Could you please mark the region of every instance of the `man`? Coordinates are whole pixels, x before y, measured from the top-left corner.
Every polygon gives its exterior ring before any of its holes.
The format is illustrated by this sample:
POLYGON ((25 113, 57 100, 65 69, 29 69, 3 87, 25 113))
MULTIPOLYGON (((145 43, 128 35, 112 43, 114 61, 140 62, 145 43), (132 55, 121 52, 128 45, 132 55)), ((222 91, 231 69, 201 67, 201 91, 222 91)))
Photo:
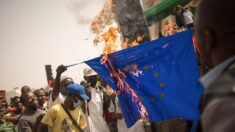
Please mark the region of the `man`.
POLYGON ((22 94, 20 97, 20 99, 25 108, 25 110, 21 115, 19 118, 18 125, 18 132, 32 132, 33 130, 33 128, 37 118, 41 115, 45 113, 39 109, 38 108, 38 101, 36 96, 31 92, 29 92, 22 94))
POLYGON ((16 96, 12 98, 11 97, 12 107, 15 108, 15 113, 14 111, 15 115, 19 115, 20 114, 24 111, 24 107, 21 101, 19 96, 16 96))
POLYGON ((17 124, 18 120, 18 119, 23 111, 24 111, 24 107, 20 100, 20 97, 18 96, 14 96, 16 97, 11 98, 11 106, 10 110, 11 109, 9 113, 4 116, 6 117, 4 117, 6 121, 9 121, 15 124, 17 124))
POLYGON ((199 49, 202 54, 203 59, 209 66, 214 67, 206 75, 202 77, 200 81, 205 88, 205 91, 202 97, 201 106, 202 110, 201 121, 201 125, 202 131, 211 132, 231 132, 235 130, 235 113, 234 115, 235 107, 235 97, 234 93, 235 89, 235 43, 235 20, 234 7, 235 1, 227 0, 201 0, 197 10, 196 17, 195 25, 197 41, 198 41, 199 49))
POLYGON ((65 98, 67 95, 66 85, 71 84, 73 84, 74 83, 72 79, 72 78, 66 76, 62 76, 61 78, 61 74, 67 70, 67 67, 63 65, 62 65, 58 66, 58 67, 56 71, 57 73, 55 80, 55 82, 53 88, 51 96, 50 94, 49 103, 49 108, 50 108, 54 105, 59 103, 63 103, 65 99, 65 98))
POLYGON ((185 11, 183 13, 185 24, 186 24, 186 28, 188 29, 192 29, 193 27, 193 16, 192 12, 189 11, 187 7, 183 10, 185 11))
POLYGON ((23 94, 31 91, 30 87, 26 85, 22 87, 21 90, 21 94, 23 94))
POLYGON ((46 100, 46 92, 45 94, 44 90, 40 89, 36 89, 34 92, 35 96, 38 98, 38 102, 39 106, 38 108, 42 110, 47 111, 47 108, 45 104, 46 100))
POLYGON ((47 127, 49 127, 50 128, 52 132, 77 132, 81 130, 79 129, 85 129, 87 125, 86 120, 86 118, 81 108, 82 104, 84 101, 89 99, 90 98, 86 95, 85 90, 83 86, 78 84, 71 84, 67 85, 67 91, 68 95, 65 100, 64 103, 65 104, 58 104, 53 106, 43 118, 39 127, 38 132, 41 132, 46 131, 47 127), (70 113, 73 119, 74 119, 78 126, 76 126, 66 111, 66 110, 70 113))
POLYGON ((88 102, 88 108, 89 114, 88 119, 90 130, 92 132, 109 132, 109 129, 103 117, 103 91, 96 86, 97 81, 99 77, 98 77, 97 73, 96 73, 91 69, 84 69, 83 74, 84 72, 84 78, 90 85, 91 86, 87 87, 87 93, 90 98, 90 99, 88 102))
POLYGON ((175 15, 176 22, 177 26, 181 29, 179 30, 184 30, 185 28, 185 24, 183 12, 183 7, 179 5, 174 9, 173 14, 174 15, 175 15))

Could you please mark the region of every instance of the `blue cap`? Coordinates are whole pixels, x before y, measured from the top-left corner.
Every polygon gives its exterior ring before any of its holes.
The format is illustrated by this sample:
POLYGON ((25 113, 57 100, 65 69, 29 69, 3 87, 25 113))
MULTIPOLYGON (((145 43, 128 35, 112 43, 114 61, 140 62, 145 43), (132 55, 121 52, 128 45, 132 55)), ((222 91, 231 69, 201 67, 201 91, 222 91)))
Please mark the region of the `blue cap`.
POLYGON ((84 100, 88 100, 90 98, 86 95, 85 90, 85 89, 82 85, 76 84, 70 84, 66 86, 67 90, 67 93, 70 94, 77 95, 81 96, 84 100))

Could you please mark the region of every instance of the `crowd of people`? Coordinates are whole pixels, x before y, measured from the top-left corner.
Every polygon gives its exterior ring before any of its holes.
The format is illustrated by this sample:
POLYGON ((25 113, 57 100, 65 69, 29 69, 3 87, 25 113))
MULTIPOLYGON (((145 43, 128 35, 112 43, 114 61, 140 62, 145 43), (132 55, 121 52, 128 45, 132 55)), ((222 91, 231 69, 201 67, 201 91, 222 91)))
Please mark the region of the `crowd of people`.
MULTIPOLYGON (((78 131, 93 132, 112 132, 135 131, 140 132, 144 131, 144 122, 140 120, 131 128, 127 128, 118 101, 117 97, 113 91, 100 77, 100 76, 91 69, 84 69, 84 80, 80 82, 80 84, 75 83, 71 77, 61 75, 67 70, 67 66, 59 65, 56 71, 57 72, 53 88, 47 93, 43 88, 37 89, 33 91, 29 86, 23 86, 21 89, 21 96, 16 96, 11 98, 10 106, 4 105, 5 110, 1 117, 1 121, 8 124, 1 124, 0 131, 7 126, 10 131, 27 132, 43 132, 47 131, 58 132, 60 131, 65 132, 74 132, 78 131)), ((2 101, 1 104, 5 104, 2 101)))
MULTIPOLYGON (((126 127, 117 97, 114 93, 92 69, 84 69, 84 80, 79 84, 75 83, 72 78, 61 75, 68 69, 61 64, 57 69, 57 73, 52 91, 48 93, 43 89, 37 89, 33 91, 28 85, 21 88, 21 96, 16 96, 11 98, 10 106, 2 96, 0 101, 1 113, 1 131, 38 132, 52 131, 53 132, 73 132, 77 131, 102 132, 126 132, 133 131, 137 132, 148 131, 149 122, 139 120, 135 125, 130 128, 126 127)), ((226 0, 222 1, 216 0, 201 0, 197 10, 195 25, 195 31, 199 49, 203 56, 199 59, 212 68, 205 76, 203 76, 200 80, 205 89, 201 99, 201 115, 196 132, 233 132, 235 128, 234 124, 235 120, 234 113, 235 105, 234 101, 235 71, 235 48, 234 44, 235 38, 235 29, 234 25, 235 21, 233 10, 234 1, 226 0)), ((170 129, 158 130, 161 132, 176 132, 177 130, 170 129)), ((188 28, 192 27, 191 23, 187 23, 188 28)))

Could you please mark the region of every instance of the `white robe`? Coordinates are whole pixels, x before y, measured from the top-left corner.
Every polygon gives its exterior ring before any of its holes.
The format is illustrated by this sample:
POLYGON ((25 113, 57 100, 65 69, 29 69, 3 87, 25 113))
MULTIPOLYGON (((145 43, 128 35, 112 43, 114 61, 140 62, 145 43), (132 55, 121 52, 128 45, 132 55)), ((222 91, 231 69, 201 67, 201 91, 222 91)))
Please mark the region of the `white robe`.
MULTIPOLYGON (((142 122, 140 121, 142 120, 138 120, 134 125, 129 128, 127 128, 124 118, 124 116, 121 120, 117 120, 117 122, 118 132, 145 132, 144 126, 142 122)), ((116 112, 121 113, 122 113, 121 108, 118 101, 118 99, 116 96, 115 100, 116 108, 116 112)), ((113 103, 111 103, 110 106, 113 107, 113 105, 112 105, 113 103)), ((112 109, 111 107, 110 111, 112 109)))
POLYGON ((89 113, 88 119, 90 130, 90 132, 109 132, 109 129, 103 117, 103 102, 101 94, 99 93, 98 92, 95 88, 91 88, 91 99, 89 103, 88 101, 89 113))

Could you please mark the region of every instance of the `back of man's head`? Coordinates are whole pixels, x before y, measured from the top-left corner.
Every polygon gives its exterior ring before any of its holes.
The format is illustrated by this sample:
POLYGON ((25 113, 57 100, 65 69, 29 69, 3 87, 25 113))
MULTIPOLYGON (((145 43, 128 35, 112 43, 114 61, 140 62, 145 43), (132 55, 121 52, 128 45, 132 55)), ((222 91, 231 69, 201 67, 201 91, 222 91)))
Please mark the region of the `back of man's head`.
POLYGON ((214 65, 214 66, 220 63, 226 59, 234 55, 235 51, 235 44, 233 44, 235 41, 235 16, 234 9, 235 1, 227 0, 201 0, 197 9, 195 24, 197 39, 199 46, 199 48, 203 54, 203 56, 208 64, 214 65))
POLYGON ((21 93, 23 94, 31 91, 30 87, 26 85, 21 88, 21 93))
POLYGON ((201 0, 197 10, 197 15, 198 15, 197 19, 200 19, 201 22, 203 27, 213 31, 217 35, 226 40, 227 37, 227 39, 231 39, 235 40, 235 16, 234 9, 235 1, 231 0, 201 0))

